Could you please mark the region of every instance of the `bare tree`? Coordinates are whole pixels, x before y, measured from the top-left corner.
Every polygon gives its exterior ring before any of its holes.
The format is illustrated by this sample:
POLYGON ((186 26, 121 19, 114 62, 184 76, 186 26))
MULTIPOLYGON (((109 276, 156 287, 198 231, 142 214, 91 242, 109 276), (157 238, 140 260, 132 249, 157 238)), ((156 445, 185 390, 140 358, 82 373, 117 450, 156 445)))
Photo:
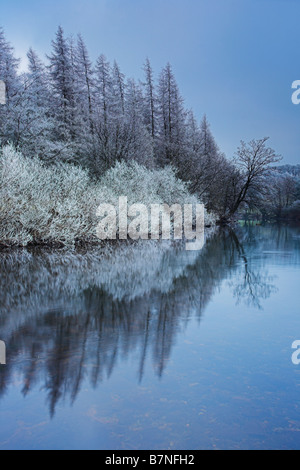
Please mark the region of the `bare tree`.
POLYGON ((270 139, 266 137, 258 140, 253 140, 246 144, 244 141, 241 141, 241 145, 238 149, 235 156, 234 161, 236 167, 239 171, 241 176, 241 185, 236 197, 229 209, 228 215, 231 217, 235 214, 242 204, 247 202, 247 198, 250 191, 254 191, 260 194, 263 190, 262 181, 269 174, 271 165, 280 161, 281 161, 282 157, 276 154, 274 150, 266 146, 266 142, 270 139))

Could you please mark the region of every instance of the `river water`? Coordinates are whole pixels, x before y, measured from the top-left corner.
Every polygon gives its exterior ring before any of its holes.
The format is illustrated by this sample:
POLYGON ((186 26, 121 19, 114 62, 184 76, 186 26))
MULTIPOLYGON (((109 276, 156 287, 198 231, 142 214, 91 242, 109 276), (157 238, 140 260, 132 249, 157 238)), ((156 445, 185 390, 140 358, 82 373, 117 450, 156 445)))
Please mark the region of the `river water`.
POLYGON ((201 252, 186 252, 182 246, 173 246, 165 242, 142 242, 136 245, 112 247, 103 251, 37 250, 21 250, 0 252, 0 339, 6 342, 6 365, 0 366, 0 449, 157 449, 300 449, 300 366, 292 363, 292 343, 300 338, 300 229, 296 227, 276 226, 244 226, 211 234, 201 252))

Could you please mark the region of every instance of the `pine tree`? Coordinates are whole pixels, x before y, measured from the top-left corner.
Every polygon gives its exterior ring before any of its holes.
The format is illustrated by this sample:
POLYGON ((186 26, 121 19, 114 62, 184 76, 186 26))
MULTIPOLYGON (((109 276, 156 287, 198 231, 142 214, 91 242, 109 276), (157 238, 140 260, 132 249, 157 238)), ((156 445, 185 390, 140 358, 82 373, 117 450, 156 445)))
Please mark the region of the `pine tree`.
POLYGON ((117 119, 118 118, 125 115, 125 77, 116 61, 115 61, 113 66, 112 73, 112 82, 114 102, 114 113, 117 119))
POLYGON ((74 136, 73 122, 75 106, 74 73, 72 65, 70 42, 65 38, 63 29, 59 26, 56 36, 56 40, 52 42, 53 53, 48 58, 50 62, 49 69, 51 81, 51 85, 53 92, 53 103, 52 112, 56 119, 58 125, 57 129, 58 133, 57 138, 66 142, 74 136))
POLYGON ((52 152, 52 142, 55 126, 54 120, 50 117, 48 112, 51 102, 51 95, 49 87, 49 78, 45 67, 35 51, 31 48, 27 54, 28 62, 28 73, 23 76, 22 109, 21 114, 19 118, 21 125, 19 140, 19 144, 24 154, 38 156, 47 160, 51 160, 52 152))
POLYGON ((93 126, 94 104, 94 98, 93 94, 94 84, 94 72, 92 63, 89 57, 89 53, 81 35, 78 35, 77 46, 76 50, 75 63, 75 67, 77 82, 77 94, 76 98, 79 100, 81 107, 81 111, 88 120, 91 132, 93 135, 93 126))
POLYGON ((143 121, 144 103, 142 90, 133 79, 130 79, 127 84, 126 101, 126 119, 128 142, 127 159, 131 160, 135 160, 142 164, 149 166, 153 166, 153 140, 150 133, 143 121))
POLYGON ((71 161, 88 168, 94 176, 99 177, 118 162, 135 160, 147 166, 153 166, 155 161, 160 166, 173 165, 182 179, 189 182, 191 190, 201 196, 210 207, 220 210, 228 205, 230 200, 234 200, 236 191, 230 188, 237 187, 238 173, 220 152, 212 134, 206 115, 199 126, 192 111, 186 111, 171 65, 167 64, 161 73, 156 87, 149 58, 144 64, 145 82, 139 85, 133 80, 126 80, 116 61, 112 67, 103 54, 99 57, 94 68, 83 39, 79 34, 77 41, 65 37, 63 29, 59 27, 53 42, 48 66, 44 65, 32 48, 28 54, 29 72, 18 76, 18 61, 14 56, 13 50, 0 29, 0 79, 5 81, 7 92, 7 105, 0 107, 0 145, 10 141, 21 148, 26 155, 37 155, 48 162, 71 161), (222 184, 225 180, 227 185, 226 196, 222 197, 222 184))
POLYGON ((22 84, 19 76, 18 75, 18 70, 19 60, 14 57, 14 51, 10 44, 6 40, 3 29, 0 29, 0 79, 5 83, 6 93, 6 102, 5 106, 0 106, 0 144, 4 145, 8 142, 17 143, 18 139, 19 129, 20 122, 16 118, 22 106, 21 96, 22 88, 22 84))
POLYGON ((183 105, 183 101, 170 64, 168 64, 162 71, 159 79, 158 94, 159 118, 159 139, 158 143, 159 149, 159 159, 161 164, 169 164, 167 163, 177 164, 183 156, 183 152, 185 132, 185 113, 183 105))
POLYGON ((95 171, 96 173, 110 167, 111 155, 110 156, 111 146, 110 140, 111 122, 112 94, 113 94, 112 87, 112 81, 110 65, 103 53, 97 60, 95 72, 96 107, 96 111, 94 124, 96 133, 97 145, 97 149, 96 158, 94 163, 95 171))
POLYGON ((153 71, 148 57, 144 66, 145 78, 145 83, 143 84, 145 92, 144 117, 145 123, 149 130, 153 139, 156 137, 156 132, 157 110, 157 99, 155 91, 155 87, 153 75, 153 71))
POLYGON ((81 36, 79 34, 76 45, 71 43, 71 60, 73 72, 73 87, 75 101, 74 105, 73 130, 73 141, 77 158, 82 165, 89 166, 94 159, 96 151, 94 117, 95 119, 95 96, 94 71, 92 63, 89 57, 87 48, 81 36))
POLYGON ((218 174, 222 171, 222 161, 223 157, 220 152, 211 131, 206 115, 204 115, 197 133, 195 150, 193 158, 193 164, 191 178, 192 185, 191 186, 192 190, 208 200, 211 198, 212 193, 216 188, 215 184, 218 178, 218 174))
POLYGON ((3 29, 0 28, 0 80, 4 81, 6 88, 6 102, 8 106, 15 97, 19 90, 20 86, 20 80, 18 76, 18 72, 19 60, 14 57, 14 51, 11 45, 6 41, 3 29))

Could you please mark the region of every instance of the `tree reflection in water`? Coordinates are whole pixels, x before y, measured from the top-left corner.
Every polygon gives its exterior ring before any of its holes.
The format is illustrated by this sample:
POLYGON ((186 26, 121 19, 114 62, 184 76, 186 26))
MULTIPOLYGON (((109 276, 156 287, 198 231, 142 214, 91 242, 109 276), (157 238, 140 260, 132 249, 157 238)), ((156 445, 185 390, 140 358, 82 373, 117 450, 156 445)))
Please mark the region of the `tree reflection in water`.
POLYGON ((136 246, 122 246, 103 252, 27 251, 3 252, 0 256, 0 298, 1 312, 0 317, 1 339, 6 341, 9 358, 8 365, 0 371, 0 395, 4 394, 15 372, 21 374, 24 383, 23 394, 28 394, 36 382, 47 390, 50 412, 54 416, 56 406, 60 399, 69 397, 73 403, 80 390, 83 381, 87 376, 95 388, 106 378, 111 377, 115 364, 135 349, 139 354, 139 361, 137 366, 138 380, 142 381, 147 356, 151 358, 158 377, 164 373, 177 333, 182 330, 192 317, 200 319, 213 294, 225 278, 231 283, 233 295, 259 308, 261 300, 271 295, 274 290, 273 281, 263 265, 252 255, 261 250, 266 236, 270 247, 270 239, 280 247, 286 240, 286 229, 261 229, 261 239, 254 238, 249 228, 235 232, 231 230, 217 232, 208 239, 202 252, 187 252, 182 248, 175 248, 163 243, 142 243, 136 246), (269 234, 270 230, 284 230, 280 233, 269 234))

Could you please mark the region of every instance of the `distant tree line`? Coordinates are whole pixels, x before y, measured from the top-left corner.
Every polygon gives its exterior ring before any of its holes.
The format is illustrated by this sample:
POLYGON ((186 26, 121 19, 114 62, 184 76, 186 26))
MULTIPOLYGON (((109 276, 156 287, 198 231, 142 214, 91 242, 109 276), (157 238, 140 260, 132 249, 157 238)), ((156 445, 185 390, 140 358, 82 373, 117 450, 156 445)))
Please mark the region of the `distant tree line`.
POLYGON ((262 189, 258 194, 254 192, 249 194, 249 204, 247 205, 245 213, 246 217, 259 215, 264 220, 300 220, 300 165, 281 165, 283 166, 274 167, 266 179, 264 178, 262 189))
POLYGON ((267 144, 267 138, 241 144, 233 159, 227 159, 216 143, 205 115, 199 124, 192 110, 187 111, 170 63, 165 66, 156 81, 149 59, 144 63, 144 80, 140 82, 125 77, 117 63, 110 64, 103 54, 93 64, 83 38, 79 35, 76 40, 65 36, 63 29, 59 27, 45 65, 32 48, 28 53, 28 73, 18 73, 19 61, 15 58, 13 49, 0 28, 0 79, 6 83, 7 104, 0 107, 0 147, 11 143, 27 157, 37 156, 48 164, 71 163, 88 169, 92 178, 98 179, 118 162, 136 162, 150 169, 171 165, 176 171, 179 178, 189 183, 190 191, 198 196, 205 203, 208 210, 216 213, 222 223, 234 218, 241 209, 258 210, 265 216, 282 216, 289 207, 291 216, 300 204, 298 175, 286 170, 272 169, 281 158, 267 144))

